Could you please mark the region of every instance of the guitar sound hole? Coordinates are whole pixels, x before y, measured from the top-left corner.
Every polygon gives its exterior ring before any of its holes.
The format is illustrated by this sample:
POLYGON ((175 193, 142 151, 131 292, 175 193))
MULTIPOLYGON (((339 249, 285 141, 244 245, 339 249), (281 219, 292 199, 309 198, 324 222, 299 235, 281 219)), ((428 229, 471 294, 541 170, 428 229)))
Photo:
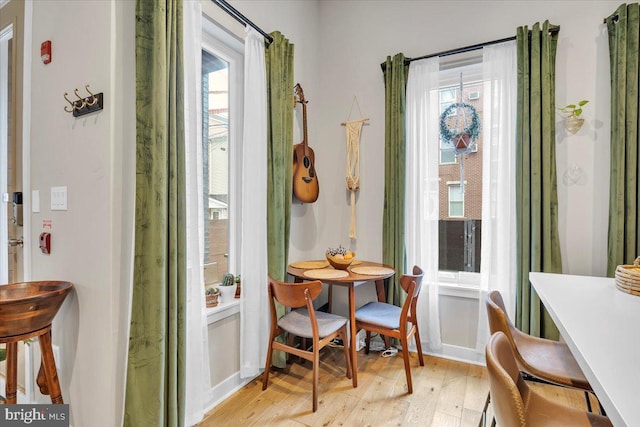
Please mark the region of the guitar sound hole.
POLYGON ((310 160, 306 155, 303 159, 303 163, 304 167, 308 169, 310 165, 310 160))

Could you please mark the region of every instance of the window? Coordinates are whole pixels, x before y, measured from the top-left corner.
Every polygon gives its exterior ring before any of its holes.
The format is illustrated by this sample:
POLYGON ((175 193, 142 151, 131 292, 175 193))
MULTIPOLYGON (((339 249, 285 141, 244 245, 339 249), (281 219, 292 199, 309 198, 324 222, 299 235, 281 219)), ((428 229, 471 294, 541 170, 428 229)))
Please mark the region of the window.
POLYGON ((462 192, 461 184, 457 183, 448 183, 449 209, 449 217, 456 218, 460 218, 464 217, 464 195, 462 192))
POLYGON ((445 144, 441 143, 440 146, 440 164, 456 164, 457 162, 455 153, 453 147, 448 146, 445 144))
POLYGON ((240 167, 242 114, 241 103, 242 97, 243 49, 241 43, 232 39, 208 21, 203 19, 202 74, 202 125, 203 201, 205 223, 203 236, 204 250, 204 267, 205 286, 219 283, 226 272, 236 272, 239 267, 239 258, 236 252, 239 221, 234 220, 239 216, 239 199, 240 167))
MULTIPOLYGON (((480 247, 482 223, 482 128, 479 138, 474 142, 475 146, 468 154, 464 155, 464 191, 462 193, 460 165, 452 147, 439 140, 440 154, 439 176, 440 180, 439 202, 440 206, 439 223, 439 268, 441 281, 468 285, 476 282, 475 273, 479 273, 481 252, 480 247)), ((439 109, 440 116, 450 106, 458 102, 469 104, 475 108, 482 123, 483 94, 482 69, 482 56, 462 60, 455 55, 440 66, 439 109)), ((453 108, 445 118, 450 127, 460 128, 465 127, 465 117, 459 117, 457 108, 453 108)))

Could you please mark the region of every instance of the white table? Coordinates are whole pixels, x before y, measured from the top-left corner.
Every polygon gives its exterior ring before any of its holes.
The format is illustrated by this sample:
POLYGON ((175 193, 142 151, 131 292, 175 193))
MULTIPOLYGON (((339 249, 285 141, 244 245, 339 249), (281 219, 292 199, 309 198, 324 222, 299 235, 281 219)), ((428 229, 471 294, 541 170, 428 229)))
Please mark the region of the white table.
POLYGON ((622 292, 615 287, 614 279, 608 278, 541 273, 530 273, 530 281, 547 309, 614 425, 632 427, 640 426, 640 296, 635 296, 622 292))

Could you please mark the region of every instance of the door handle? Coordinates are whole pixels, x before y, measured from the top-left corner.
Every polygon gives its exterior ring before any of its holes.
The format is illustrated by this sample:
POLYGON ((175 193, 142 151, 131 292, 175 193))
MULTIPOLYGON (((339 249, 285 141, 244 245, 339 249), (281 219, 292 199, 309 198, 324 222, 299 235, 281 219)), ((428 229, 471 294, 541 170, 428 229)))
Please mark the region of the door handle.
POLYGON ((22 238, 10 238, 8 242, 8 245, 12 247, 18 246, 23 247, 23 245, 24 243, 22 238))

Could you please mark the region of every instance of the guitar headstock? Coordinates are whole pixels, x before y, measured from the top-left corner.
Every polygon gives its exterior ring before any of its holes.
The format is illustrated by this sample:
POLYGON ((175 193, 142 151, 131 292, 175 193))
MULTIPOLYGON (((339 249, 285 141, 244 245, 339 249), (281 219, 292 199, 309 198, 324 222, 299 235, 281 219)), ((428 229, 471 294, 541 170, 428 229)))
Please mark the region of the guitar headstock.
POLYGON ((298 98, 298 102, 303 103, 301 104, 306 104, 307 102, 304 97, 303 89, 302 88, 300 84, 296 84, 294 88, 297 96, 298 98))

